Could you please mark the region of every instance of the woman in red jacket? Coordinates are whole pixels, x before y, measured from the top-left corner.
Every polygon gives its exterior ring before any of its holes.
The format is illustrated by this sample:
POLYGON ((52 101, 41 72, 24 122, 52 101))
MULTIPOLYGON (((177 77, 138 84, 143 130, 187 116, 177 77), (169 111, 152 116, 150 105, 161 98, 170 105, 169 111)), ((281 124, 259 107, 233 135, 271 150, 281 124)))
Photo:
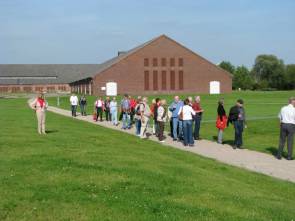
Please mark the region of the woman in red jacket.
POLYGON ((218 130, 218 137, 217 142, 220 144, 222 144, 223 140, 223 132, 227 125, 227 118, 226 113, 224 107, 224 99, 220 99, 218 103, 218 107, 217 110, 218 116, 216 122, 216 126, 218 130))

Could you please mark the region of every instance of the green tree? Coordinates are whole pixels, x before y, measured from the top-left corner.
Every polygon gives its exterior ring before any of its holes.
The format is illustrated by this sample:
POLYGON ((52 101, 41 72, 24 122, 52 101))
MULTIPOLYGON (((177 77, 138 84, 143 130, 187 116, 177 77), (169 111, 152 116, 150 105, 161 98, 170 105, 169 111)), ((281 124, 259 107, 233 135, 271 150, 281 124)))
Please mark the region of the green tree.
POLYGON ((248 89, 253 89, 253 84, 254 82, 250 74, 250 71, 246 68, 248 67, 242 66, 238 66, 235 71, 233 78, 233 88, 236 89, 240 88, 245 90, 248 89))
POLYGON ((290 64, 286 66, 285 78, 286 82, 286 88, 284 89, 295 89, 295 64, 290 64))
POLYGON ((235 70, 235 66, 230 63, 231 62, 226 61, 222 61, 219 65, 219 67, 220 67, 225 70, 232 74, 234 74, 235 70))
POLYGON ((252 72, 253 78, 254 76, 255 83, 259 85, 259 84, 267 82, 269 88, 284 89, 285 83, 285 69, 284 62, 280 59, 279 59, 274 55, 260 55, 255 59, 255 63, 252 72))

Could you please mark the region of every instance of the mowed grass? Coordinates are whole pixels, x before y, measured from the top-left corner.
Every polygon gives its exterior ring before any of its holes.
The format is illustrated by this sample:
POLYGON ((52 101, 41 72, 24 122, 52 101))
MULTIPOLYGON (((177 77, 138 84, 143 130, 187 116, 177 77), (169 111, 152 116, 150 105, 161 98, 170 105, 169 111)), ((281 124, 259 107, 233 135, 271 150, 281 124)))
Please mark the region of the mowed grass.
MULTIPOLYGON (((203 115, 203 120, 200 133, 202 138, 210 140, 215 140, 217 135, 217 130, 215 126, 215 122, 217 115, 217 103, 220 98, 225 98, 225 108, 228 114, 230 108, 234 105, 237 99, 242 98, 245 103, 246 114, 248 119, 247 123, 248 127, 244 133, 244 146, 245 148, 276 155, 279 138, 279 121, 277 116, 282 106, 286 105, 290 96, 295 96, 295 91, 258 92, 248 91, 243 91, 241 92, 234 92, 230 94, 214 95, 201 95, 201 102, 202 106, 205 111, 203 115)), ((224 137, 225 143, 232 144, 234 136, 233 126, 231 125, 225 130, 224 137)), ((60 108, 69 109, 69 97, 60 97, 60 108)), ((88 96, 88 113, 92 114, 95 97, 93 96, 88 96)), ((173 95, 165 95, 158 97, 167 99, 169 105, 173 100, 173 95)), ((56 106, 57 98, 49 98, 49 104, 56 106)), ((150 101, 157 96, 149 96, 149 101, 150 101)), ((184 98, 188 96, 196 96, 194 95, 180 96, 184 98)), ((169 130, 168 123, 165 129, 169 130)), ((118 101, 120 101, 121 97, 118 97, 118 101)), ((295 158, 295 150, 293 155, 295 158)))
POLYGON ((134 136, 73 119, 64 117, 51 113, 47 113, 47 136, 37 135, 35 115, 27 106, 25 99, 0 99, 0 220, 132 220, 136 221, 143 220, 149 221, 154 220, 222 220, 227 221, 250 220, 295 220, 295 184, 276 179, 219 163, 215 161, 190 153, 163 146, 151 141, 143 141, 134 136))

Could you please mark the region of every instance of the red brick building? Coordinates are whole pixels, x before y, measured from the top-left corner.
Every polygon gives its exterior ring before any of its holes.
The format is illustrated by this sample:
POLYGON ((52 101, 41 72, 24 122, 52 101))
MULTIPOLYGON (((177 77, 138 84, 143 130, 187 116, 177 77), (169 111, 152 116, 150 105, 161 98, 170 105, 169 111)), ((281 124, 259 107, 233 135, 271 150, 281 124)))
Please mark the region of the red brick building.
MULTIPOLYGON (((195 53, 165 35, 162 35, 154 39, 126 52, 119 52, 117 56, 99 65, 76 65, 72 65, 71 70, 66 70, 68 67, 60 67, 65 73, 60 70, 55 72, 55 76, 49 69, 44 76, 53 76, 64 80, 54 82, 50 84, 56 88, 59 83, 63 83, 66 88, 74 92, 98 95, 104 95, 107 82, 116 82, 118 94, 149 94, 190 93, 229 93, 232 89, 232 76, 227 72, 195 53)), ((0 64, 0 93, 3 86, 1 79, 2 73, 0 64)), ((12 86, 17 87, 18 83, 12 86)), ((6 84, 6 87, 10 86, 6 84)))

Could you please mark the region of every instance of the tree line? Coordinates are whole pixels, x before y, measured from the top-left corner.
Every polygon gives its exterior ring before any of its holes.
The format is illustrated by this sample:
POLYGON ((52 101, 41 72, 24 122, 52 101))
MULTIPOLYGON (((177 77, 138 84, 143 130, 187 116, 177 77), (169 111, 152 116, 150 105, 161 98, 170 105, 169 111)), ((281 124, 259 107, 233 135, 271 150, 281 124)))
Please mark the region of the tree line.
POLYGON ((295 64, 291 64, 285 65, 282 59, 277 58, 275 55, 258 55, 255 60, 255 63, 250 71, 246 66, 238 66, 236 67, 228 61, 222 61, 218 66, 229 72, 233 75, 233 89, 252 90, 295 90, 295 64))

